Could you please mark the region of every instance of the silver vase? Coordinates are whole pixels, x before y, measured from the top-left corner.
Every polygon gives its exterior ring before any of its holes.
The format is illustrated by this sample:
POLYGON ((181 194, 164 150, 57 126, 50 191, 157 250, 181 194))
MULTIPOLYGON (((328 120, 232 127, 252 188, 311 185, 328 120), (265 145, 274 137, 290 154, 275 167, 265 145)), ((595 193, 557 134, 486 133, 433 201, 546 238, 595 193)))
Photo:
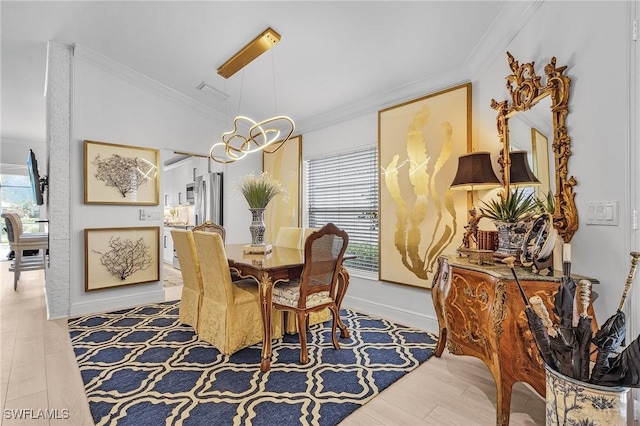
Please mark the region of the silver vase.
POLYGON ((249 228, 250 230, 252 240, 251 244, 254 246, 264 246, 264 239, 265 231, 266 227, 264 221, 264 208, 250 208, 252 215, 252 222, 249 228))

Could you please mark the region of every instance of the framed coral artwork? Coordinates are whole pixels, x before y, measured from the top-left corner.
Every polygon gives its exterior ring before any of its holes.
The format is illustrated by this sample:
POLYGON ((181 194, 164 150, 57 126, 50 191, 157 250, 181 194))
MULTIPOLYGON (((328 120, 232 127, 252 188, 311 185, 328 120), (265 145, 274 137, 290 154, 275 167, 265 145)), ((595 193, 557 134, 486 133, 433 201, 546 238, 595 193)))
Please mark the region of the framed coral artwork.
POLYGON ((84 230, 85 252, 85 292, 143 283, 159 281, 160 277, 159 272, 160 265, 159 258, 159 227, 126 227, 122 228, 93 228, 84 230))
POLYGON ((378 132, 380 175, 380 193, 379 197, 380 219, 379 234, 380 254, 379 280, 425 288, 431 288, 439 254, 453 254, 461 242, 468 211, 467 198, 463 191, 454 192, 449 188, 455 176, 459 156, 471 151, 471 83, 467 83, 379 111, 378 116, 378 132))
POLYGON ((153 205, 159 205, 159 150, 155 149, 84 140, 84 174, 84 204, 153 205))
POLYGON ((277 197, 267 206, 264 219, 266 227, 265 234, 265 241, 274 244, 278 231, 282 227, 299 227, 301 222, 300 215, 301 162, 302 154, 302 135, 291 138, 279 147, 280 142, 276 142, 270 152, 263 152, 263 171, 268 173, 275 179, 280 182, 287 193, 287 197, 277 197))

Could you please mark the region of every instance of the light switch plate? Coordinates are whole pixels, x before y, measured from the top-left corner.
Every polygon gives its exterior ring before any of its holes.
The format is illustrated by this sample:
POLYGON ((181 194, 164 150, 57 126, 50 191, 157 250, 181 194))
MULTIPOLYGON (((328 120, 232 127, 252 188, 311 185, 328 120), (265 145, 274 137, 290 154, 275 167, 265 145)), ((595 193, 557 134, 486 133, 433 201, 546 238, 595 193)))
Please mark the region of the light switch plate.
POLYGON ((161 220, 162 218, 163 213, 161 211, 153 210, 140 209, 140 220, 144 221, 147 220, 161 220))
POLYGON ((586 221, 587 225, 618 226, 619 224, 619 201, 601 201, 599 202, 589 202, 587 210, 587 219, 586 221))

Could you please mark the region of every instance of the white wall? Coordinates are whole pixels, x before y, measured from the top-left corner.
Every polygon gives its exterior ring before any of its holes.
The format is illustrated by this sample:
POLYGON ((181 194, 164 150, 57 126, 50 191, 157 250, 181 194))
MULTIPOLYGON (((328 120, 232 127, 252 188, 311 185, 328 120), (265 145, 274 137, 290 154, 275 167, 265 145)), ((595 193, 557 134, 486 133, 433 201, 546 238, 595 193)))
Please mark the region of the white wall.
MULTIPOLYGON (((89 140, 159 149, 162 163, 166 148, 206 154, 214 141, 225 131, 216 117, 204 107, 192 104, 167 90, 157 83, 122 67, 118 64, 78 45, 74 55, 72 124, 73 128, 69 163, 71 169, 72 195, 71 254, 77 266, 70 271, 70 316, 115 309, 145 303, 164 300, 162 281, 90 292, 84 292, 84 228, 147 226, 162 226, 162 220, 139 221, 140 208, 158 211, 162 217, 162 206, 86 205, 83 201, 84 188, 83 141, 89 140)), ((261 167, 261 157, 245 159, 243 162, 227 166, 214 163, 212 170, 224 172, 224 210, 225 226, 229 228, 227 235, 229 242, 246 241, 249 237, 248 225, 250 216, 243 199, 234 196, 233 186, 239 175, 261 167)))
MULTIPOLYGON (((599 297, 595 304, 596 316, 603 321, 616 310, 629 267, 630 227, 628 193, 628 127, 629 115, 625 102, 629 81, 626 72, 628 48, 628 5, 624 2, 546 2, 542 4, 532 17, 496 57, 484 62, 482 70, 469 70, 473 86, 473 149, 491 151, 496 158, 500 149, 496 127, 496 113, 490 106, 491 99, 506 100, 505 78, 510 72, 505 51, 510 51, 520 63, 535 61, 539 74, 544 75, 543 68, 553 56, 557 56, 558 66, 568 65, 567 74, 572 78, 572 88, 567 123, 574 153, 569 162, 570 172, 578 181, 576 201, 581 223, 572 241, 573 272, 597 278, 602 282, 596 287, 599 297), (620 227, 586 226, 587 202, 616 200, 620 202, 620 227)), ((422 289, 353 277, 344 304, 351 307, 436 331, 437 325, 430 292, 422 289)), ((328 153, 350 150, 356 147, 376 145, 377 141, 377 112, 372 112, 359 118, 305 134, 303 140, 303 155, 305 159, 328 153)), ((426 87, 414 97, 433 93, 443 87, 426 87)))
POLYGON ((46 174, 46 156, 45 141, 32 141, 3 138, 1 142, 0 155, 0 164, 5 165, 22 165, 26 167, 26 163, 29 149, 33 150, 38 161, 40 175, 43 176, 46 174))
MULTIPOLYGON (((492 58, 483 62, 483 66, 467 71, 473 85, 473 142, 475 149, 498 151, 494 112, 489 105, 492 98, 505 99, 504 77, 510 72, 506 60, 506 50, 510 51, 521 62, 535 61, 542 68, 554 54, 560 65, 567 65, 573 91, 567 123, 574 147, 569 168, 578 181, 576 201, 581 218, 580 227, 573 240, 574 272, 601 279, 596 310, 599 318, 605 318, 615 310, 628 268, 628 257, 631 235, 629 223, 628 180, 629 175, 627 130, 629 118, 625 103, 628 80, 626 73, 627 51, 627 4, 622 2, 544 2, 519 32, 492 58), (620 227, 587 227, 584 218, 588 201, 620 200, 620 227)), ((84 293, 82 230, 87 227, 160 225, 160 222, 139 222, 138 207, 120 206, 92 206, 83 204, 82 141, 87 139, 134 145, 205 152, 224 129, 200 111, 170 99, 89 59, 84 60, 76 54, 74 71, 73 130, 70 164, 73 179, 72 248, 78 267, 71 272, 72 314, 131 305, 134 297, 157 301, 162 289, 160 283, 140 285, 91 293, 84 293)), ((345 305, 432 330, 437 330, 430 292, 421 289, 352 277, 345 305)), ((303 154, 304 158, 377 144, 377 109, 334 125, 303 133, 303 154)), ((250 217, 243 199, 233 189, 240 175, 260 169, 261 159, 255 156, 229 166, 216 166, 216 170, 225 172, 225 224, 228 242, 247 242, 250 217)), ((451 81, 436 75, 412 96, 403 89, 397 100, 380 108, 443 89, 460 83, 460 73, 451 73, 451 81)))
MULTIPOLYGON (((628 3, 622 2, 546 2, 542 4, 534 16, 505 48, 521 63, 535 61, 536 72, 544 78, 544 67, 555 55, 558 66, 568 65, 566 73, 572 80, 567 125, 572 145, 572 155, 569 161, 569 172, 579 181, 574 191, 580 221, 579 228, 572 240, 572 269, 574 273, 597 278, 602 282, 594 288, 600 295, 595 304, 596 316, 602 321, 615 312, 629 268, 630 228, 628 137, 629 113, 627 104, 629 80, 627 73, 628 60, 629 32, 628 3), (586 224, 587 202, 592 201, 620 201, 620 226, 594 226, 586 224)), ((484 72, 473 77, 474 97, 474 121, 477 125, 474 144, 479 148, 497 152, 499 148, 495 123, 496 112, 489 107, 491 98, 501 101, 508 98, 504 77, 511 73, 505 52, 491 62, 484 72)))
MULTIPOLYGON (((348 307, 405 323, 436 331, 438 327, 430 291, 413 287, 394 284, 359 277, 352 274, 350 278, 350 284, 343 306, 348 307)), ((361 117, 353 119, 343 123, 305 134, 303 138, 303 161, 316 157, 332 153, 348 151, 377 145, 377 112, 372 112, 361 117)))

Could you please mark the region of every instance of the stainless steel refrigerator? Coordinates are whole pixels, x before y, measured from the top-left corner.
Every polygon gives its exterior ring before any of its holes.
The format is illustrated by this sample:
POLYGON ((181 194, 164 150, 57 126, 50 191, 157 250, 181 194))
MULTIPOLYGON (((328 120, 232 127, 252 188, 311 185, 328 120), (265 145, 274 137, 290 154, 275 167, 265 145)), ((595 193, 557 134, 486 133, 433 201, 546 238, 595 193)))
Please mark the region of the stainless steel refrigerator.
POLYGON ((222 173, 207 173, 201 176, 196 176, 195 197, 195 224, 198 225, 208 221, 212 222, 219 225, 223 225, 223 178, 222 173))

